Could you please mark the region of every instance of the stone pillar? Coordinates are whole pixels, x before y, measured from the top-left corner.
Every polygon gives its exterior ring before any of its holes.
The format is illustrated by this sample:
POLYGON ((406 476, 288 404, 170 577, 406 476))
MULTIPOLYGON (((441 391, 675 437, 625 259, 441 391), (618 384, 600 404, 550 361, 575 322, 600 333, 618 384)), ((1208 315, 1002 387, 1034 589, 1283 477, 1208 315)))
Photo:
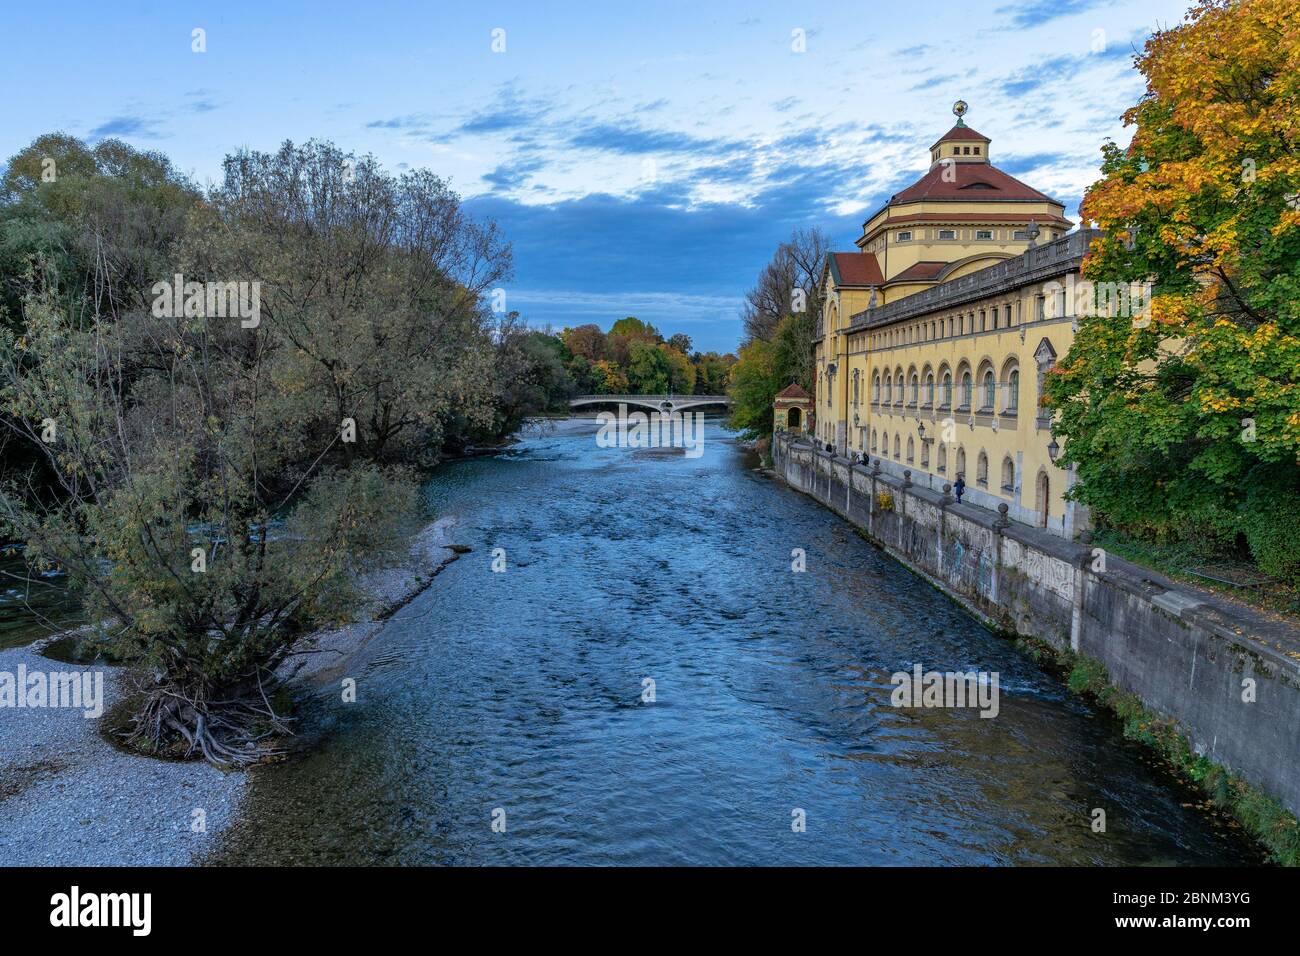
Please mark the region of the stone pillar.
POLYGON ((1003 502, 998 504, 997 508, 999 516, 995 521, 994 552, 994 558, 991 577, 989 601, 995 605, 998 603, 1000 570, 1002 565, 1003 533, 1010 523, 1008 516, 1009 509, 1007 503, 1003 502))
POLYGON ((1080 536, 1080 542, 1083 546, 1074 571, 1071 618, 1070 647, 1075 654, 1079 651, 1085 592, 1091 555, 1091 544, 1094 537, 1090 531, 1084 531, 1080 536))
POLYGON ((940 506, 940 519, 938 523, 936 561, 937 576, 941 579, 943 578, 944 555, 944 533, 946 525, 947 509, 952 500, 951 483, 943 483, 943 499, 940 506))

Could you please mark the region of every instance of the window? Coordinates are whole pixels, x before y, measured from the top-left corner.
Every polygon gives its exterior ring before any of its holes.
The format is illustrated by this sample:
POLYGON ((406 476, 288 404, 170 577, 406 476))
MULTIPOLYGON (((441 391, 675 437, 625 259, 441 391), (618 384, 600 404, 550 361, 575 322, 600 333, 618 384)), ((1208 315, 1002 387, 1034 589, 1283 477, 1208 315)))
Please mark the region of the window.
POLYGON ((993 239, 993 234, 992 230, 977 230, 975 236, 976 240, 989 240, 993 239))
POLYGON ((855 408, 859 405, 859 371, 855 369, 853 373, 853 398, 852 403, 855 408))
POLYGON ((930 407, 933 405, 935 396, 935 381, 933 373, 927 375, 925 386, 925 407, 930 407))
POLYGON ((941 394, 941 408, 950 408, 952 397, 952 378, 951 373, 945 372, 943 378, 941 394))
POLYGON ((921 466, 928 469, 929 465, 929 444, 926 442, 922 442, 921 449, 921 466))
POLYGON ((872 393, 872 400, 874 403, 878 403, 880 399, 880 378, 878 374, 873 378, 872 393))
POLYGON ((972 374, 968 371, 962 375, 960 397, 961 403, 959 407, 962 409, 969 410, 973 396, 972 374))
POLYGON ((1023 230, 1015 230, 1012 236, 1013 240, 1027 240, 1028 236, 1027 231, 1023 230))
POLYGON ((902 231, 897 234, 897 241, 900 242, 910 241, 912 239, 912 235, 911 231, 902 231))
POLYGON ((952 240, 956 238, 956 230, 944 229, 938 231, 938 238, 941 240, 952 240))
POLYGON ((938 458, 937 471, 940 473, 945 473, 947 468, 947 457, 946 446, 941 444, 938 451, 938 458))
POLYGON ((1012 323, 1012 307, 1009 303, 1004 306, 1004 326, 1009 328, 1012 323))
POLYGON ((987 319, 985 310, 979 310, 979 325, 980 331, 987 331, 987 319))
POLYGON ((964 448, 958 447, 956 459, 956 473, 958 477, 964 477, 966 465, 966 457, 964 448))
POLYGON ((872 428, 871 432, 870 443, 870 449, 872 453, 876 452, 878 446, 877 445, 878 438, 876 430, 872 428))
POLYGON ((919 395, 919 381, 918 376, 914 373, 911 378, 911 384, 910 382, 911 392, 909 405, 917 406, 919 395))
POLYGON ((969 146, 965 147, 963 147, 963 154, 966 155, 970 155, 970 151, 971 151, 969 146))
POLYGON ((1007 399, 1005 413, 1014 414, 1018 411, 1019 375, 1018 368, 1010 372, 1008 378, 1008 386, 1007 399))
POLYGON ((980 155, 981 151, 981 147, 977 145, 973 147, 973 151, 974 155, 980 155))
POLYGON ((901 458, 900 449, 901 449, 900 436, 896 434, 894 437, 893 456, 896 460, 901 458))
POLYGON ((1046 318, 1046 298, 1040 295, 1036 297, 1035 316, 1037 320, 1041 321, 1046 318))
POLYGON ((988 480, 988 458, 986 452, 980 451, 977 461, 977 483, 983 486, 987 486, 988 480))
POLYGON ((994 409, 995 405, 997 385, 992 370, 985 371, 983 382, 983 398, 982 409, 990 412, 994 409))
POLYGON ((1003 459, 1001 486, 1003 491, 1007 493, 1014 493, 1014 465, 1011 458, 1008 456, 1003 459))
POLYGON ((884 381, 884 400, 886 403, 890 402, 892 389, 890 376, 886 374, 884 381))
POLYGON ((914 460, 914 440, 910 435, 907 445, 907 462, 911 464, 914 460))

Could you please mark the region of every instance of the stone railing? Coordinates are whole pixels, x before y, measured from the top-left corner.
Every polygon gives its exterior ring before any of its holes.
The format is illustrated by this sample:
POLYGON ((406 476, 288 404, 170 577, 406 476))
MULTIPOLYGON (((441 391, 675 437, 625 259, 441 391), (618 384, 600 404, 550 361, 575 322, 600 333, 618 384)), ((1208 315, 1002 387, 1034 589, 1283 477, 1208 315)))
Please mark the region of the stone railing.
POLYGON ((1079 229, 1061 238, 1029 249, 1021 255, 995 264, 970 274, 948 281, 879 307, 854 314, 850 321, 849 332, 878 327, 932 312, 953 308, 970 301, 1003 293, 1011 289, 1078 269, 1094 237, 1100 235, 1099 230, 1079 229))

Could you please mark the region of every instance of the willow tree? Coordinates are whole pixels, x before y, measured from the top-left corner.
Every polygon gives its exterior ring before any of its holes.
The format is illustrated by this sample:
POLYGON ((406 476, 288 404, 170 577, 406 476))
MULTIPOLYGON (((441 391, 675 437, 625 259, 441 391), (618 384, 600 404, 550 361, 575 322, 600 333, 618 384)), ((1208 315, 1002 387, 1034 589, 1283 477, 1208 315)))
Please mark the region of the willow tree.
POLYGON ((262 317, 274 356, 270 371, 284 394, 295 398, 298 414, 312 419, 314 440, 326 439, 346 417, 358 423, 357 441, 333 457, 360 457, 377 462, 431 462, 458 430, 482 431, 493 427, 500 384, 495 373, 497 327, 508 317, 497 286, 510 274, 511 252, 492 223, 472 220, 445 181, 424 169, 391 176, 370 157, 357 159, 322 141, 301 145, 286 142, 276 153, 240 152, 225 158, 223 180, 190 226, 180 257, 187 275, 220 280, 233 276, 260 283, 262 317))
POLYGON ((351 599, 352 568, 362 559, 381 559, 401 536, 399 523, 414 501, 410 484, 371 465, 303 471, 294 488, 282 492, 274 478, 305 453, 309 433, 268 370, 267 332, 234 319, 135 312, 111 322, 99 315, 89 325, 72 321, 48 297, 28 299, 20 333, 0 336, 0 397, 8 420, 46 459, 57 486, 47 490, 10 481, 0 492, 0 516, 5 532, 26 541, 32 562, 64 568, 102 645, 139 665, 141 700, 132 735, 158 751, 180 748, 218 763, 245 763, 262 756, 256 741, 286 729, 270 698, 274 672, 302 625, 339 614, 351 599))
POLYGON ((1088 191, 1081 211, 1103 231, 1084 264, 1088 279, 1121 282, 1152 282, 1150 314, 1084 318, 1071 349, 1048 382, 1048 400, 1061 411, 1057 432, 1067 437, 1065 461, 1077 463, 1080 480, 1074 492, 1105 520, 1139 535, 1196 542, 1220 552, 1243 540, 1264 570, 1300 581, 1300 559, 1289 534, 1300 482, 1300 153, 1300 18, 1293 0, 1206 0, 1190 11, 1184 24, 1151 37, 1136 64, 1148 81, 1146 95, 1124 115, 1134 134, 1126 149, 1111 143, 1104 148, 1103 178, 1088 191))

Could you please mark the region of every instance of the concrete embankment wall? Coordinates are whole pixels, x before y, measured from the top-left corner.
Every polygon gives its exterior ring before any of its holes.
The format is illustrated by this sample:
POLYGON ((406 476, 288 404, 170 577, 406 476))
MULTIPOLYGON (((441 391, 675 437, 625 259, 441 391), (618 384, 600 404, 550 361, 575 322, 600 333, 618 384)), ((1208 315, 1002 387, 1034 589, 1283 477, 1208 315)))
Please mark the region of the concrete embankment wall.
POLYGON ((1105 570, 1093 570, 1094 550, 973 506, 960 505, 940 494, 778 435, 772 447, 776 475, 866 531, 877 544, 994 625, 1075 651, 1104 663, 1115 686, 1137 695, 1151 710, 1176 722, 1198 752, 1204 754, 1300 815, 1300 664, 1273 641, 1160 577, 1108 555, 1105 570), (1254 681, 1254 702, 1242 700, 1248 678, 1254 681), (892 498, 892 507, 880 507, 885 493, 892 498))

